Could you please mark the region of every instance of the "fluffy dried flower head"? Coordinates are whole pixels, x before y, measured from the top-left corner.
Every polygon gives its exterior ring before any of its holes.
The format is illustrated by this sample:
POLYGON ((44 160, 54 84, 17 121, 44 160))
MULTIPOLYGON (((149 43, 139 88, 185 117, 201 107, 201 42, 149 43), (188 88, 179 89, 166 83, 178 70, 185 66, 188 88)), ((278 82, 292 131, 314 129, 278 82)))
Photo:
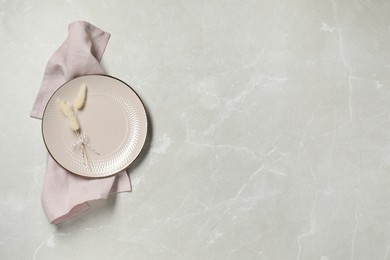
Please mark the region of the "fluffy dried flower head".
POLYGON ((86 97, 87 85, 84 83, 83 83, 80 88, 77 96, 73 103, 74 108, 78 110, 82 109, 85 104, 86 97))
POLYGON ((78 131, 80 128, 79 124, 76 118, 77 117, 71 117, 70 119, 69 117, 69 122, 70 126, 73 131, 78 131))
POLYGON ((59 106, 60 110, 63 114, 65 116, 68 118, 69 124, 72 130, 74 131, 78 131, 80 128, 80 127, 75 114, 70 104, 70 103, 63 101, 65 100, 59 99, 59 106))

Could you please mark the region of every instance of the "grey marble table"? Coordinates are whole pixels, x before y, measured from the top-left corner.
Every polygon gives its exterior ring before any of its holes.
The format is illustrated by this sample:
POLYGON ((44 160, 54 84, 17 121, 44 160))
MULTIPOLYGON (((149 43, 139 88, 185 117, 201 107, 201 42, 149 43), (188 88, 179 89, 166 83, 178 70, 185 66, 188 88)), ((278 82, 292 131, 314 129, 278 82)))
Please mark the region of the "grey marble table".
POLYGON ((40 1, 4 0, 0 2, 0 105, 1 134, 0 143, 0 259, 168 259, 365 260, 390 259, 390 1, 380 0, 288 1, 284 0, 120 1, 106 1, 44 0, 40 1), (75 20, 86 20, 112 34, 102 62, 108 73, 124 80, 137 91, 148 109, 151 127, 146 146, 141 156, 129 169, 134 191, 92 203, 90 210, 72 220, 56 226, 49 224, 42 210, 40 199, 45 171, 46 151, 42 141, 39 121, 28 117, 48 59, 66 37, 68 24, 75 20))

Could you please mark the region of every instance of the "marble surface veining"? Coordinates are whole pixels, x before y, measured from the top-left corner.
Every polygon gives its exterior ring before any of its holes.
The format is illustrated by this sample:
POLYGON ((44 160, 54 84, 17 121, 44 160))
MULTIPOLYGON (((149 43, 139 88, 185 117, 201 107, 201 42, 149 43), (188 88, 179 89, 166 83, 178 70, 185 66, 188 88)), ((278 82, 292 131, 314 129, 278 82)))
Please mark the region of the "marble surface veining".
POLYGON ((1 134, 0 143, 0 259, 250 259, 273 260, 390 260, 390 1, 382 0, 279 0, 123 1, 107 1, 43 0, 39 1, 1 0, 0 5, 0 105, 1 134), (92 208, 77 218, 57 226, 49 225, 41 207, 40 198, 45 169, 46 151, 42 141, 39 121, 28 118, 47 60, 66 37, 68 24, 75 20, 86 20, 112 34, 102 62, 108 73, 124 80, 136 90, 146 105, 150 118, 151 129, 146 146, 141 156, 129 170, 134 191, 92 203, 92 208))

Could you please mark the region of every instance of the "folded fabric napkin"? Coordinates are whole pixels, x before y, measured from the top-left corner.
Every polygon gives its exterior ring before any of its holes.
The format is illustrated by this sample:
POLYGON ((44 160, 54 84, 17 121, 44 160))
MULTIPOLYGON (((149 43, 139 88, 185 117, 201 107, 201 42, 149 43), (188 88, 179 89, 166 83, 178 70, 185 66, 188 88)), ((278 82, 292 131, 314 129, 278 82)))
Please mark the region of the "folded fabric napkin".
MULTIPOLYGON (((83 21, 77 21, 70 24, 68 28, 68 36, 65 41, 55 52, 48 61, 41 86, 37 96, 30 116, 41 120, 46 104, 53 93, 64 83, 76 77, 89 74, 105 74, 100 62, 104 51, 110 37, 109 33, 103 31, 91 24, 83 21)), ((127 173, 125 170, 115 175, 104 178, 87 178, 79 176, 69 172, 62 167, 48 154, 47 159, 47 165, 42 194, 42 206, 49 220, 52 224, 56 224, 75 216, 89 208, 88 201, 107 198, 109 194, 131 190, 131 184, 127 173)))

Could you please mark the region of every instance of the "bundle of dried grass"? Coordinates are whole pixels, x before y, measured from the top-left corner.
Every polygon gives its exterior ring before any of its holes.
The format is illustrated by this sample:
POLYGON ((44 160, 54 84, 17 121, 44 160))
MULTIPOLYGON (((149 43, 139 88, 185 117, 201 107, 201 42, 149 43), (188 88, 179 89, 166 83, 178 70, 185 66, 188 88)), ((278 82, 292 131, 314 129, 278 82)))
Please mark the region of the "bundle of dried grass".
POLYGON ((86 148, 87 145, 85 140, 87 140, 83 132, 82 134, 81 128, 76 115, 75 111, 80 110, 85 106, 87 90, 87 84, 81 84, 80 88, 77 96, 73 102, 73 108, 70 103, 65 101, 62 99, 58 99, 59 108, 62 113, 68 120, 70 128, 75 132, 79 140, 76 144, 80 145, 82 155, 86 166, 88 166, 89 170, 92 171, 91 167, 86 148))

